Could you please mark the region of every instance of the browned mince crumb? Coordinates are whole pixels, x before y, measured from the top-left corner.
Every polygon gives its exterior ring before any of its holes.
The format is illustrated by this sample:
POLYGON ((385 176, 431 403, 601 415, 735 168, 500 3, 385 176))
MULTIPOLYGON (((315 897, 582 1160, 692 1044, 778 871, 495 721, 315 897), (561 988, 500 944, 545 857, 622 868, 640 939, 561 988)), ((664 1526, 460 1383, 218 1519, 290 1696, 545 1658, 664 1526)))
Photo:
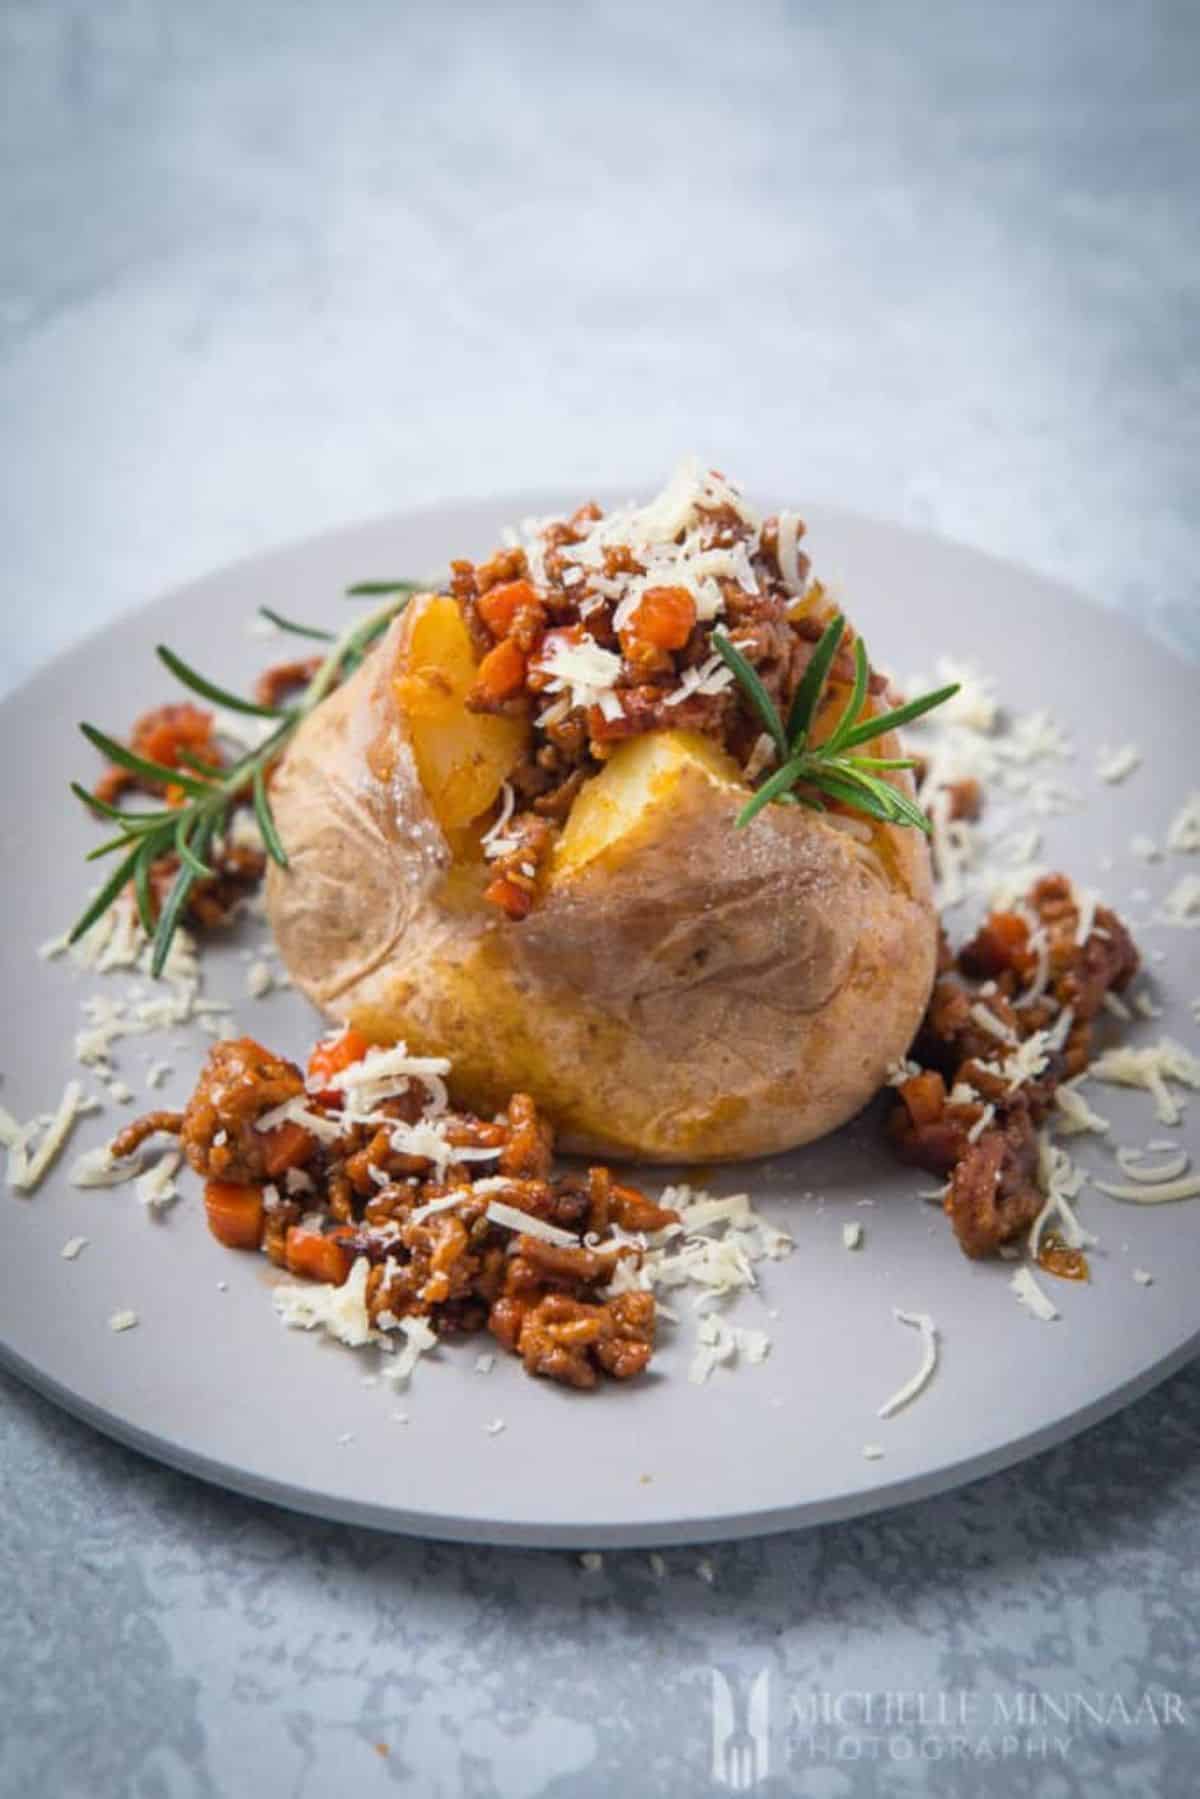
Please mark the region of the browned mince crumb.
MULTIPOLYGON (((214 871, 212 876, 198 879, 190 889, 185 910, 187 922, 205 929, 215 929, 227 924, 241 901, 257 891, 265 869, 266 858, 264 852, 249 846, 226 843, 213 846, 207 853, 207 861, 214 871)), ((151 871, 151 897, 156 911, 164 904, 179 868, 178 857, 170 854, 156 859, 151 871)))
POLYGON ((980 781, 972 777, 966 777, 945 783, 944 790, 948 796, 947 815, 951 821, 963 820, 974 821, 979 818, 983 805, 983 789, 980 781))
POLYGON ((613 1234, 661 1230, 679 1216, 615 1179, 605 1167, 554 1175, 552 1131, 528 1095, 516 1094, 499 1120, 446 1111, 435 1120, 452 1153, 446 1168, 393 1142, 394 1130, 425 1118, 426 1092, 414 1079, 398 1097, 381 1102, 371 1123, 344 1122, 335 1092, 309 1092, 301 1069, 245 1037, 214 1045, 184 1113, 153 1112, 121 1133, 126 1154, 157 1130, 178 1133, 188 1161, 218 1195, 264 1194, 256 1242, 275 1264, 309 1274, 314 1233, 340 1281, 360 1255, 370 1262, 365 1299, 372 1324, 385 1329, 405 1317, 422 1316, 443 1336, 487 1330, 531 1372, 580 1389, 594 1386, 602 1374, 626 1380, 649 1365, 655 1339, 655 1301, 649 1292, 606 1293, 619 1257, 640 1258, 640 1249, 613 1234), (485 1215, 492 1200, 576 1237, 569 1247, 496 1224, 485 1215), (339 1127, 332 1138, 308 1129, 303 1117, 260 1128, 265 1115, 298 1098, 307 1115, 339 1127), (462 1194, 453 1207, 418 1217, 421 1207, 452 1192, 462 1194))
POLYGON ((954 958, 943 938, 938 978, 912 1055, 923 1071, 902 1083, 887 1128, 898 1155, 950 1181, 944 1204, 964 1253, 974 1258, 990 1255, 1025 1232, 1036 1216, 1045 1198, 1038 1185, 1038 1129, 1049 1114, 1058 1085, 1085 1070, 1091 1057, 1093 1025, 1107 993, 1125 990, 1139 968, 1139 954, 1125 925, 1107 906, 1097 906, 1085 943, 1075 942, 1082 916, 1071 882, 1057 873, 1038 880, 1018 910, 994 912, 954 958), (1006 1058, 1038 1032, 1051 1031, 1069 1008, 1071 1017, 1061 1049, 1050 1051, 1045 1068, 1015 1084, 1001 1069, 1006 1058), (1045 992, 1030 1001, 1043 956, 1046 970, 1045 992), (978 1021, 980 1006, 996 1021, 1007 1041, 978 1021), (977 1129, 990 1104, 994 1111, 982 1131, 977 1129), (973 1091, 956 1099, 959 1086, 973 1091))
POLYGON ((184 1113, 162 1109, 152 1111, 135 1120, 121 1130, 114 1138, 109 1147, 112 1158, 119 1160, 132 1156, 145 1140, 156 1134, 178 1135, 183 1127, 184 1113))
POLYGON ((251 1183, 267 1178, 267 1136, 256 1128, 263 1114, 304 1094, 304 1079, 298 1068, 246 1038, 218 1042, 213 1046, 183 1115, 181 1144, 193 1169, 203 1177, 238 1183, 251 1183))
POLYGON ((322 665, 324 658, 318 655, 308 658, 286 661, 267 668, 257 677, 253 696, 259 705, 278 707, 309 684, 322 665))
MULTIPOLYGON (((220 767, 224 759, 213 733, 213 713, 185 701, 158 706, 139 716, 130 732, 129 747, 144 760, 172 769, 181 767, 183 754, 190 754, 211 767, 220 767)), ((160 797, 169 792, 169 784, 118 766, 111 766, 99 777, 94 789, 96 798, 105 804, 114 805, 128 792, 139 791, 160 797)))

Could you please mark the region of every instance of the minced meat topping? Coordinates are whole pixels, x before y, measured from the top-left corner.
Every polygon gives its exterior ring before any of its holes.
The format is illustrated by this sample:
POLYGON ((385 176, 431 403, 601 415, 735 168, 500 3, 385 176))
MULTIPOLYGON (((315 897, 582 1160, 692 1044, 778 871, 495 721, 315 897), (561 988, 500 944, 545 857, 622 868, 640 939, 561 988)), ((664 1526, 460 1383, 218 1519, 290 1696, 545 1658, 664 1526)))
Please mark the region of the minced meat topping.
MULTIPOLYGON (((799 546, 805 527, 792 513, 760 518, 731 482, 687 462, 652 503, 605 514, 595 505, 582 506, 571 518, 529 522, 486 562, 454 561, 450 581, 480 655, 479 672, 467 704, 476 711, 528 717, 533 726, 528 751, 511 777, 507 818, 484 848, 497 864, 488 897, 513 918, 525 917, 533 902, 539 871, 582 784, 631 736, 682 727, 714 739, 752 777, 763 773, 763 725, 714 645, 714 632, 724 632, 747 660, 784 717, 833 610, 799 546)), ((834 683, 852 678, 853 634, 848 632, 832 672, 834 683)), ((871 691, 880 693, 886 682, 872 674, 871 691)))
POLYGON ((1109 908, 1098 904, 1089 916, 1067 876, 1056 874, 1039 879, 1017 909, 992 913, 955 959, 943 938, 940 972, 912 1056, 920 1069, 898 1083, 899 1100, 887 1125, 894 1146, 902 1158, 948 1178, 944 1204, 962 1249, 970 1257, 988 1256, 1025 1233, 1040 1211, 1044 1197, 1038 1185, 1038 1130, 1050 1112, 1057 1086, 1085 1071, 1091 1058, 1093 1025, 1108 993, 1125 990, 1139 969, 1139 954, 1124 924, 1109 908))
POLYGON ((555 1175, 552 1132, 528 1096, 515 1094, 503 1116, 489 1121, 448 1109, 438 1064, 405 1058, 404 1048, 376 1053, 353 1029, 318 1042, 306 1073, 247 1037, 215 1044, 184 1113, 155 1112, 127 1128, 113 1149, 127 1155, 156 1130, 178 1134, 191 1166, 206 1180, 206 1210, 212 1234, 231 1247, 257 1249, 294 1274, 341 1287, 361 1259, 366 1258, 365 1305, 371 1327, 382 1334, 418 1318, 442 1336, 486 1329, 532 1373, 581 1389, 593 1387, 601 1374, 624 1380, 646 1369, 655 1339, 656 1301, 648 1290, 609 1290, 622 1260, 640 1264, 643 1236, 677 1223, 678 1217, 601 1168, 555 1175))

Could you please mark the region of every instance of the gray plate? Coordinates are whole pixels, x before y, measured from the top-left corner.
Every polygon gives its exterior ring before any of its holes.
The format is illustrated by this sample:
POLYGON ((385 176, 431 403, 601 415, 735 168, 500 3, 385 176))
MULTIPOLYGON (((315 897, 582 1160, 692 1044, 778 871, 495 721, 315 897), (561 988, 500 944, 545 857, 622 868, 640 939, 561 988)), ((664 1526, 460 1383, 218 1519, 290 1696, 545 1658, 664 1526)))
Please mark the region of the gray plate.
MULTIPOLYGON (((871 1114, 835 1137, 789 1157, 721 1173, 720 1190, 748 1187, 759 1208, 794 1231, 796 1253, 764 1270, 761 1297, 742 1301, 736 1321, 768 1326, 774 1343, 766 1364, 688 1384, 692 1317, 667 1342, 649 1379, 580 1396, 528 1379, 504 1357, 487 1376, 473 1372, 474 1346, 447 1347, 422 1363, 407 1396, 361 1383, 370 1361, 278 1325, 263 1262, 224 1251, 207 1234, 194 1186, 162 1223, 149 1220, 128 1189, 79 1193, 60 1170, 31 1201, 5 1196, 0 1283, 5 1363, 98 1428, 197 1475, 316 1514, 448 1538, 537 1545, 631 1545, 720 1538, 848 1516, 957 1485, 1058 1441, 1144 1392, 1200 1347, 1200 1202, 1139 1210, 1090 1193, 1080 1205, 1102 1241, 1090 1287, 1045 1280, 1064 1316, 1045 1326, 1017 1307, 1004 1264, 968 1264, 939 1214, 914 1196, 929 1180, 894 1165, 871 1114), (893 1320, 892 1307, 932 1313, 943 1345, 937 1378, 916 1404, 886 1423, 875 1411, 917 1364, 917 1337, 893 1320), (867 1227, 863 1251, 845 1251, 840 1227, 853 1218, 867 1227), (124 1306, 139 1312, 140 1328, 117 1336, 106 1319, 124 1306), (91 1240, 78 1262, 62 1261, 61 1244, 78 1233, 91 1240), (865 1442, 883 1445, 882 1461, 863 1460, 865 1442), (1135 1265, 1154 1273, 1149 1289, 1133 1282, 1135 1265)), ((246 636, 245 620, 264 599, 297 617, 338 618, 340 589, 352 578, 438 569, 450 554, 486 550, 506 518, 562 508, 562 496, 540 494, 438 509, 350 528, 221 572, 127 617, 51 665, 0 709, 0 748, 9 776, 0 810, 6 888, 2 967, 9 1038, 0 1097, 20 1117, 47 1106, 69 1073, 80 998, 104 981, 36 960, 33 947, 70 920, 82 890, 81 856, 96 834, 64 792, 68 776, 92 773, 75 722, 85 716, 118 728, 169 688, 151 656, 160 639, 236 686, 277 651, 246 636)), ((1189 863, 1144 868, 1127 853, 1133 831, 1161 837, 1200 767, 1196 671, 1054 584, 957 546, 837 511, 810 513, 810 544, 886 666, 929 669, 938 651, 977 657, 1020 710, 1049 706, 1085 748, 1066 776, 1088 796, 1087 811, 1047 821, 1047 857, 1143 921, 1153 908, 1135 889, 1161 894, 1189 863), (1125 785, 1106 787, 1094 775, 1094 720, 1102 741, 1136 740, 1146 762, 1125 785)), ((1166 1015, 1132 1031, 1137 1042, 1166 1031, 1195 1046, 1189 1002, 1200 995, 1200 931, 1139 929, 1166 1015)), ((312 1042, 317 1018, 288 993, 255 1004, 242 996, 244 965, 232 945, 213 954, 207 991, 236 998, 243 1027, 298 1055, 312 1042)), ((1147 1096, 1099 1088, 1099 1104, 1127 1143, 1174 1134, 1196 1151, 1200 1098, 1179 1133, 1154 1125, 1147 1096)), ((165 1100, 185 1094, 203 1048, 134 1040, 119 1060, 134 1086, 151 1052, 175 1064, 165 1100)), ((65 1159, 113 1130, 113 1108, 80 1127, 65 1159)), ((1110 1152, 1090 1142, 1080 1159, 1112 1174, 1110 1152)))

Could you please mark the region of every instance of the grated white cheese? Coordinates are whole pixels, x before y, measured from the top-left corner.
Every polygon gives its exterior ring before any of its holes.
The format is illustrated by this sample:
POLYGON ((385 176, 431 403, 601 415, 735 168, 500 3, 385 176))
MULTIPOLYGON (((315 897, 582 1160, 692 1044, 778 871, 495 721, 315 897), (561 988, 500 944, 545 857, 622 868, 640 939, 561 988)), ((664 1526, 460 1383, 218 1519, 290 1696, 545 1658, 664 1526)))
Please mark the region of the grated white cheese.
POLYGON ((714 653, 702 665, 684 670, 677 685, 664 699, 664 705, 675 707, 692 695, 716 695, 733 684, 735 678, 733 671, 718 653, 714 653))
POLYGON ((392 1359, 384 1370, 384 1377, 396 1388, 406 1385, 420 1357, 436 1348, 440 1339, 425 1317, 415 1316, 402 1318, 385 1326, 381 1316, 380 1325, 391 1330, 398 1329, 404 1339, 403 1347, 392 1359))
POLYGON ((770 1340, 766 1332, 729 1325, 711 1312, 701 1316, 697 1329, 697 1348, 689 1368, 688 1379, 693 1384, 704 1384, 716 1366, 742 1359, 752 1365, 762 1364, 769 1352, 770 1340))
POLYGON ((476 1356, 474 1366, 475 1372, 486 1375, 491 1372, 495 1365, 495 1355, 488 1353, 483 1353, 476 1356))
POLYGON ((320 1328, 349 1347, 362 1347, 374 1336, 366 1306, 365 1293, 370 1264, 364 1255, 355 1260, 346 1282, 339 1286, 317 1283, 298 1285, 281 1284, 274 1289, 272 1297, 276 1309, 286 1327, 308 1330, 320 1328))
POLYGON ((1164 898, 1162 907, 1157 916, 1160 921, 1177 927, 1193 929, 1200 928, 1200 876, 1189 873, 1178 880, 1164 898))
POLYGON ((1141 1268, 1135 1268, 1132 1272, 1132 1278, 1138 1284, 1142 1286, 1149 1286, 1153 1284, 1154 1276, 1147 1271, 1141 1268))
POLYGON ((976 1143, 993 1121, 995 1116, 995 1104, 988 1103, 967 1132, 967 1142, 976 1143))
POLYGON ((1091 1063, 1087 1071, 1088 1077, 1112 1084, 1141 1088, 1149 1092, 1154 1100, 1156 1116, 1160 1122, 1171 1126, 1178 1125, 1182 1116, 1181 1106, 1168 1089, 1168 1081, 1200 1090, 1200 1059, 1172 1039, 1163 1036, 1157 1045, 1135 1048, 1121 1046, 1105 1051, 1091 1063))
POLYGON ((1017 1047, 1019 1041, 1013 1029, 999 1018, 982 1001, 976 1001, 970 1007, 969 1016, 975 1024, 1007 1045, 1017 1047))
POLYGON ((89 1239, 84 1236, 76 1236, 67 1240, 63 1245, 60 1254, 63 1259, 72 1261, 78 1258, 83 1249, 88 1245, 89 1239))
POLYGON ((486 858, 493 859, 510 852, 516 841, 505 838, 505 831, 512 817, 515 805, 515 792, 510 781, 504 781, 500 793, 501 807, 496 819, 487 832, 481 837, 481 844, 486 858))
POLYGON ((569 696, 570 705, 575 708, 598 707, 605 718, 619 717, 623 708, 615 690, 615 683, 622 670, 622 658, 618 653, 607 650, 590 638, 574 644, 561 637, 551 637, 548 646, 531 664, 534 671, 546 678, 545 691, 553 695, 561 694, 569 696))
MULTIPOLYGON (((606 1297, 627 1291, 669 1291, 687 1286, 698 1289, 691 1302, 696 1310, 757 1287, 755 1263, 788 1255, 794 1246, 791 1237, 754 1212, 746 1193, 718 1199, 682 1184, 664 1189, 660 1203, 679 1212, 680 1222, 650 1236, 641 1234, 626 1240, 638 1250, 638 1255, 622 1257, 616 1263, 606 1297)), ((664 1318, 673 1316, 661 1302, 659 1308, 664 1318)))
POLYGON ((413 1210, 409 1217, 409 1223, 416 1224, 423 1221, 427 1218, 452 1209, 472 1197, 472 1193, 470 1187, 461 1187, 427 1202, 413 1210))
POLYGON ((72 1165, 68 1177, 71 1184, 81 1189, 114 1187, 132 1180, 141 1173, 144 1163, 140 1154, 119 1160, 113 1159, 110 1146, 106 1144, 82 1154, 72 1165))
POLYGON ((1200 852, 1200 790, 1196 790, 1189 797, 1169 825, 1166 837, 1166 849, 1179 854, 1200 852))
POLYGON ((1162 859, 1163 852, 1157 847, 1152 839, 1143 834, 1135 834, 1130 841, 1130 852, 1136 858, 1149 863, 1162 859))
POLYGON ((137 1177, 135 1190, 138 1200, 152 1212, 161 1212, 180 1196, 174 1178, 182 1163, 183 1157, 180 1151, 171 1151, 162 1155, 156 1164, 137 1177))
POLYGON ((1096 908, 1100 897, 1094 890, 1075 887, 1072 892, 1079 913, 1074 942, 1079 947, 1083 947, 1087 942, 1094 928, 1096 908))
POLYGON ((493 1200, 488 1203, 485 1216, 492 1222, 514 1231, 528 1235, 559 1247, 576 1248, 580 1246, 580 1240, 577 1235, 503 1202, 493 1200))
POLYGON ((500 1434, 505 1430, 506 1424, 503 1418, 497 1417, 488 1422, 484 1427, 486 1434, 493 1436, 500 1434))
POLYGON ((255 1122, 255 1129, 261 1133, 269 1132, 284 1122, 294 1122, 300 1124, 322 1142, 334 1142, 342 1133, 342 1123, 332 1121, 306 1107, 302 1098, 298 1096, 284 1102, 261 1115, 255 1122))
POLYGON ((412 1125, 398 1124, 384 1115, 355 1114, 359 1122, 376 1122, 390 1126, 390 1142, 394 1151, 430 1161, 441 1179, 451 1163, 495 1161, 500 1151, 495 1148, 471 1148, 453 1145, 446 1136, 446 1123, 442 1118, 424 1119, 412 1125))
POLYGON ((940 656, 935 663, 935 678, 915 677, 913 691, 920 691, 928 687, 958 684, 960 690, 939 708, 939 724, 943 730, 949 727, 960 727, 973 733, 989 736, 996 731, 1000 719, 995 680, 982 672, 971 662, 960 662, 949 656, 940 656))
POLYGON ((110 1330, 116 1333, 125 1332, 137 1326, 140 1322, 138 1314, 131 1310, 125 1309, 113 1313, 108 1320, 110 1330))
POLYGON ((1060 1086, 1055 1092, 1054 1101, 1056 1115, 1054 1124, 1060 1135, 1067 1136, 1090 1132, 1105 1134, 1110 1130, 1110 1121, 1093 1110, 1084 1097, 1072 1083, 1060 1086))
POLYGON ((1044 1231, 1052 1219, 1058 1220, 1064 1238, 1069 1248, 1080 1249, 1095 1246, 1099 1240, 1082 1227, 1069 1202, 1078 1195, 1084 1181, 1083 1171, 1074 1166, 1067 1154, 1052 1143, 1044 1130, 1038 1137, 1038 1185, 1046 1198, 1030 1229, 1027 1248, 1030 1259, 1036 1261, 1044 1231))
POLYGON ((589 1551, 579 1554, 579 1565, 585 1573, 597 1573, 602 1570, 604 1559, 601 1552, 589 1551))
POLYGON ((423 1057, 411 1055, 401 1041, 389 1049, 372 1047, 363 1058, 327 1078, 315 1077, 312 1084, 318 1092, 327 1088, 345 1094, 347 1116, 366 1119, 383 1101, 404 1095, 412 1083, 422 1084, 428 1095, 426 1114, 440 1114, 447 1109, 448 1101, 445 1080, 451 1069, 451 1062, 446 1057, 423 1057))
POLYGON ((1048 1322, 1058 1319, 1060 1315, 1056 1307, 1034 1278, 1028 1267, 1022 1266, 1013 1273, 1009 1285, 1019 1302, 1038 1320, 1048 1322))
POLYGON ((864 1240, 863 1226, 857 1222, 849 1222, 842 1225, 842 1240, 844 1248, 851 1251, 859 1249, 862 1245, 864 1240))
POLYGON ((245 990, 250 998, 262 998, 271 992, 274 984, 274 976, 271 967, 265 960, 258 959, 251 962, 247 968, 245 978, 245 990))
POLYGON ((865 1460, 876 1461, 884 1458, 884 1450, 879 1444, 869 1443, 863 1445, 861 1454, 865 1460))
POLYGON ((72 1080, 67 1082, 53 1115, 40 1115, 22 1126, 0 1107, 0 1142, 7 1150, 7 1183, 10 1189, 22 1193, 33 1193, 59 1155, 78 1117, 92 1106, 84 1098, 80 1082, 72 1080))
POLYGON ((803 597, 807 583, 800 566, 799 540, 803 530, 802 522, 794 512, 781 509, 777 518, 777 564, 785 586, 789 592, 797 597, 803 597))
POLYGON ((907 1057, 901 1057, 887 1066, 886 1084, 895 1087, 901 1086, 908 1080, 922 1073, 922 1068, 919 1063, 907 1057))
POLYGON ((1175 1180, 1187 1172, 1190 1159, 1188 1152, 1171 1145, 1164 1160, 1152 1165, 1146 1164, 1144 1152, 1122 1148, 1117 1150, 1117 1159, 1122 1171, 1135 1181, 1144 1185, 1154 1185, 1175 1180))
POLYGON ((893 1315, 898 1322, 916 1329, 920 1332, 922 1347, 921 1361, 916 1373, 897 1390, 877 1411, 881 1419, 889 1418, 921 1394, 932 1378, 937 1366, 938 1356, 937 1332, 933 1319, 927 1314, 909 1312, 893 1307, 893 1315))
POLYGON ((1200 1173, 1196 1173, 1174 1181, 1163 1181, 1154 1186, 1115 1184, 1094 1178, 1092 1183, 1099 1191, 1116 1200, 1141 1205, 1153 1205, 1179 1202, 1200 1196, 1200 1173))
POLYGON ((1101 780, 1114 784, 1122 782, 1140 766, 1142 759, 1141 751, 1133 743, 1127 743, 1115 749, 1100 749, 1097 765, 1097 774, 1101 780))

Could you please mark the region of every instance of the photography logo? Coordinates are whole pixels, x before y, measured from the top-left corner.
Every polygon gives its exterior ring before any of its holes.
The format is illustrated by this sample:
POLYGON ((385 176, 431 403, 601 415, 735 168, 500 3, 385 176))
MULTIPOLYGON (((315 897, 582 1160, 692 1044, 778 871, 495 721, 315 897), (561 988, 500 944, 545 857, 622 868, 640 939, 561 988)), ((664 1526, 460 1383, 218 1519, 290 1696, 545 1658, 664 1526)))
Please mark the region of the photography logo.
POLYGON ((748 1792, 766 1779, 769 1771, 770 1688, 769 1669, 763 1666, 750 1680, 736 1672, 713 1667, 711 1672, 712 1720, 712 1753, 711 1774, 715 1783, 735 1792, 748 1792))

